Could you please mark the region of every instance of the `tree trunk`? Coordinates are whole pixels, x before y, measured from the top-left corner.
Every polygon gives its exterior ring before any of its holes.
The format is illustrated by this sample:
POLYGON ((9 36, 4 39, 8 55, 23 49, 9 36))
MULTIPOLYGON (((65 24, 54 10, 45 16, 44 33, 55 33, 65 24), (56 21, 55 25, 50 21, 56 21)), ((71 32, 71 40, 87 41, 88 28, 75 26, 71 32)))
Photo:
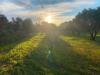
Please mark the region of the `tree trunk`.
POLYGON ((97 35, 96 30, 95 32, 91 32, 90 35, 90 40, 91 40, 95 41, 96 39, 96 33, 97 35))

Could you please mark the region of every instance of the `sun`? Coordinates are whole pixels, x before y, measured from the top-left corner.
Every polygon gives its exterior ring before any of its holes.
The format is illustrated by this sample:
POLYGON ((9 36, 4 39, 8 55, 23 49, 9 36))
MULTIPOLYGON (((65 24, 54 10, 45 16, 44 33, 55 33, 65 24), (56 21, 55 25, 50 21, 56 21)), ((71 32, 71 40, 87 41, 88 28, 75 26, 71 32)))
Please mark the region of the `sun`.
POLYGON ((44 21, 50 23, 52 23, 52 16, 49 16, 45 17, 44 21))

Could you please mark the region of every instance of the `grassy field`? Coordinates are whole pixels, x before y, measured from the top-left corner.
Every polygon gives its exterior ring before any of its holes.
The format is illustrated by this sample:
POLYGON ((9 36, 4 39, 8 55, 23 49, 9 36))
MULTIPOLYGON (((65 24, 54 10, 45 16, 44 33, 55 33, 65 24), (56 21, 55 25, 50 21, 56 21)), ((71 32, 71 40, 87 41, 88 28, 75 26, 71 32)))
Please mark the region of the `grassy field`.
POLYGON ((86 74, 93 75, 99 75, 100 73, 100 45, 99 47, 100 44, 96 43, 97 42, 90 41, 86 39, 82 38, 71 37, 69 36, 70 37, 66 36, 68 37, 64 36, 60 36, 60 38, 64 41, 69 44, 72 49, 71 48, 72 53, 76 54, 76 55, 80 57, 76 58, 77 61, 76 61, 78 65, 79 67, 80 65, 79 70, 79 71, 84 73, 84 75, 88 75, 86 74), (82 60, 79 60, 80 59, 82 60))
POLYGON ((0 57, 0 75, 100 75, 100 44, 95 42, 90 41, 84 38, 81 38, 69 36, 58 35, 36 34, 38 35, 34 36, 30 39, 17 45, 12 49, 8 52, 2 55, 1 53, 0 57))
POLYGON ((13 74, 14 68, 17 68, 15 66, 19 64, 22 64, 23 63, 23 59, 33 51, 34 51, 34 50, 38 45, 40 43, 44 36, 44 34, 37 34, 36 36, 32 37, 32 38, 25 41, 21 43, 20 43, 14 47, 10 50, 9 51, 9 52, 2 54, 1 52, 0 57, 0 74, 2 75, 6 75, 10 74, 11 75, 11 74, 16 75, 14 74, 13 74))

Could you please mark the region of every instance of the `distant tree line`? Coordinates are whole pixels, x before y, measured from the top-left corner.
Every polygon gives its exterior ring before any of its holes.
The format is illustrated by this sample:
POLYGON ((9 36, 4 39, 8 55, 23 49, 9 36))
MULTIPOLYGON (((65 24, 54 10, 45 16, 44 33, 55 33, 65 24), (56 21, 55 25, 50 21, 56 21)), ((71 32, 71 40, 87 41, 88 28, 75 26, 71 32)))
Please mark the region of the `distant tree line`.
POLYGON ((25 38, 28 38, 39 32, 44 32, 48 34, 50 34, 52 31, 54 33, 56 29, 56 25, 52 24, 53 23, 50 24, 46 22, 41 22, 41 24, 39 23, 34 23, 36 24, 32 23, 35 21, 31 21, 33 20, 29 18, 23 19, 19 17, 14 18, 14 16, 11 20, 10 22, 5 15, 0 15, 0 46, 2 44, 6 45, 5 44, 13 43, 14 42, 21 41, 25 38))
POLYGON ((81 12, 78 13, 73 20, 69 22, 65 22, 60 25, 59 30, 63 33, 76 34, 80 35, 80 33, 89 33, 90 34, 90 38, 91 40, 95 40, 96 39, 96 35, 99 33, 100 29, 100 7, 99 7, 95 9, 88 8, 90 9, 85 9, 81 12))
POLYGON ((53 24, 49 24, 45 22, 42 22, 40 26, 40 24, 33 24, 33 21, 29 18, 23 19, 19 17, 13 18, 12 19, 10 22, 5 15, 0 15, 0 44, 4 43, 5 45, 5 43, 14 42, 18 40, 20 40, 24 38, 28 37, 34 34, 34 33, 41 32, 45 32, 49 34, 49 33, 53 33, 59 31, 61 33, 76 35, 79 35, 83 33, 87 34, 88 33, 90 34, 90 38, 91 40, 95 40, 96 39, 96 35, 99 33, 100 29, 100 7, 99 7, 95 9, 85 9, 81 12, 78 13, 72 21, 62 23, 59 27, 60 28, 55 27, 57 26, 53 24))
POLYGON ((0 15, 0 44, 4 44, 2 43, 6 44, 4 43, 9 43, 17 41, 24 38, 28 36, 28 37, 33 34, 34 31, 35 33, 35 29, 31 19, 30 18, 24 19, 18 17, 16 18, 12 18, 12 19, 10 22, 5 15, 0 15))

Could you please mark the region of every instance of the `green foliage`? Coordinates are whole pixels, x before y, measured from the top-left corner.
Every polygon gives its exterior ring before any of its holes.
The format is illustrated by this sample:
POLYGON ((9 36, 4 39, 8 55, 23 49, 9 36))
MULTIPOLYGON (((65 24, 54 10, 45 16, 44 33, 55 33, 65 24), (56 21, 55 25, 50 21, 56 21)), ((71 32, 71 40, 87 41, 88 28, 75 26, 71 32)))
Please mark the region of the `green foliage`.
POLYGON ((7 16, 1 15, 0 16, 0 45, 3 45, 16 42, 28 37, 32 36, 35 32, 35 30, 33 29, 35 29, 31 19, 23 19, 19 17, 15 18, 12 18, 12 21, 7 21, 9 20, 5 17, 7 16))
POLYGON ((87 75, 93 75, 91 74, 99 75, 100 73, 100 63, 99 65, 100 61, 100 45, 99 47, 100 44, 98 44, 94 42, 92 42, 84 38, 80 38, 71 36, 60 36, 61 39, 70 45, 71 46, 68 48, 72 48, 70 49, 74 55, 75 54, 77 55, 75 57, 77 58, 74 60, 79 60, 75 62, 79 64, 77 65, 76 63, 77 66, 75 68, 77 71, 77 68, 80 72, 87 75), (78 67, 79 66, 82 66, 80 67, 79 68, 79 70, 78 67))
MULTIPOLYGON (((0 55, 0 64, 1 62, 0 66, 1 64, 0 70, 0 74, 3 75, 3 72, 4 73, 8 73, 9 75, 10 70, 12 73, 13 69, 13 68, 18 70, 21 71, 15 66, 18 65, 19 65, 23 63, 23 57, 24 59, 27 55, 31 54, 31 53, 34 49, 34 47, 35 49, 44 37, 44 34, 38 34, 34 37, 32 37, 32 38, 17 45, 7 53, 3 55, 0 55)), ((5 75, 7 74, 4 74, 5 75)))
POLYGON ((59 28, 60 32, 64 31, 63 32, 63 33, 72 34, 72 35, 76 34, 80 35, 80 33, 89 33, 91 35, 90 38, 91 40, 95 40, 96 38, 97 33, 99 33, 100 29, 100 20, 99 22, 100 18, 100 7, 96 9, 85 9, 81 12, 77 14, 73 20, 69 22, 66 22, 62 23, 60 27, 59 28))

